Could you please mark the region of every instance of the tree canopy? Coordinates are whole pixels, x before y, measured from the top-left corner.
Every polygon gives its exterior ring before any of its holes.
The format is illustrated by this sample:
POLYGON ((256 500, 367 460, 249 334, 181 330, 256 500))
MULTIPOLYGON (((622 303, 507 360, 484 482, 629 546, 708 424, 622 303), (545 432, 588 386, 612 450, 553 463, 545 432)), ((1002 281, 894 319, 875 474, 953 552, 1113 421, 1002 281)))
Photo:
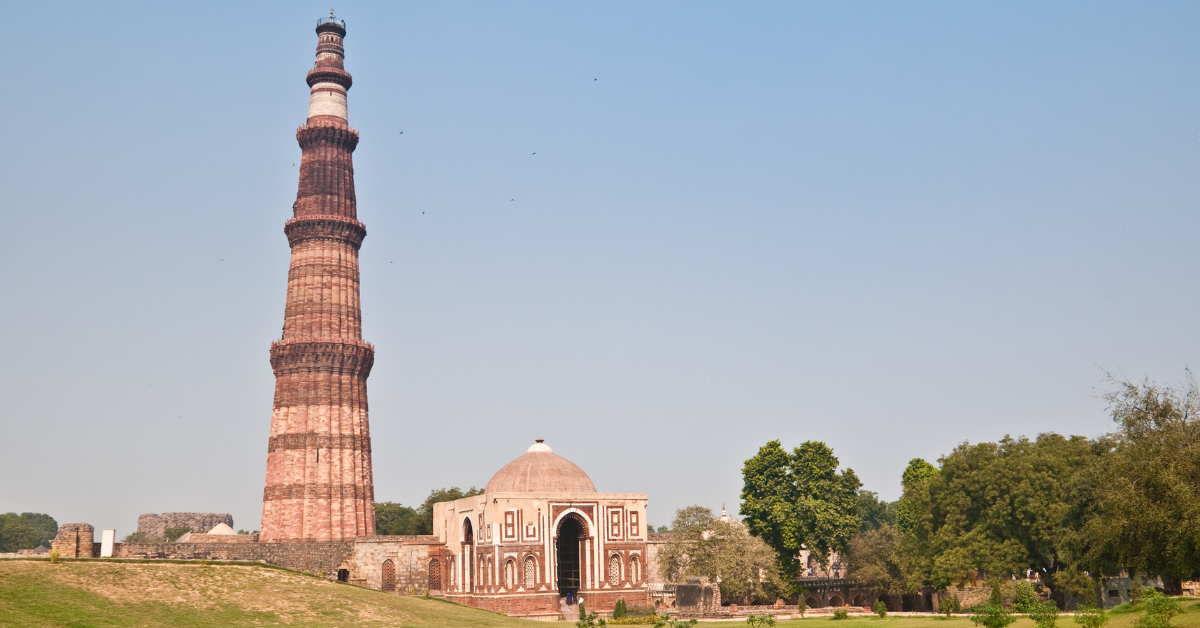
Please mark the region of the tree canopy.
POLYGON ((788 452, 774 439, 759 449, 758 453, 744 463, 741 513, 750 531, 778 553, 780 573, 790 581, 797 576, 801 567, 797 559, 798 551, 805 546, 821 564, 825 564, 831 552, 844 553, 861 525, 858 490, 862 484, 851 469, 838 472, 838 461, 831 448, 822 442, 808 441, 788 452))
POLYGON ((657 561, 661 576, 668 581, 679 581, 691 577, 707 577, 714 582, 718 582, 723 599, 736 600, 748 604, 756 600, 767 602, 775 599, 784 590, 778 574, 776 553, 761 540, 752 536, 744 525, 735 521, 723 521, 717 518, 710 509, 694 505, 677 511, 672 525, 671 538, 660 550, 657 561))
POLYGON ((33 549, 39 546, 49 547, 51 540, 56 536, 58 525, 53 518, 45 514, 28 512, 19 514, 11 512, 0 514, 0 552, 14 552, 20 549, 33 549))
POLYGON ((422 504, 415 508, 409 507, 393 502, 375 502, 376 526, 377 534, 396 535, 427 535, 433 533, 433 504, 440 502, 451 501, 470 496, 482 494, 483 490, 472 487, 465 491, 457 487, 452 487, 432 490, 422 504))

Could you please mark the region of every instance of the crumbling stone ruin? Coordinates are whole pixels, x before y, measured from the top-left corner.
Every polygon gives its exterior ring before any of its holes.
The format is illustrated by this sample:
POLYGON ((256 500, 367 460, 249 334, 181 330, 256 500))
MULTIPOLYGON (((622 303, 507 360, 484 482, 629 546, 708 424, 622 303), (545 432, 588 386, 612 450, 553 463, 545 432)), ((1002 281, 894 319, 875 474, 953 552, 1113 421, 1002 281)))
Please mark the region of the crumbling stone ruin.
POLYGON ((88 523, 69 523, 60 525, 57 533, 51 544, 52 550, 57 550, 62 558, 90 558, 96 555, 94 539, 94 528, 88 523))
POLYGON ((193 532, 206 533, 221 522, 233 528, 233 519, 231 514, 209 513, 182 513, 143 514, 138 517, 138 524, 137 531, 152 537, 165 537, 166 528, 186 526, 193 532))

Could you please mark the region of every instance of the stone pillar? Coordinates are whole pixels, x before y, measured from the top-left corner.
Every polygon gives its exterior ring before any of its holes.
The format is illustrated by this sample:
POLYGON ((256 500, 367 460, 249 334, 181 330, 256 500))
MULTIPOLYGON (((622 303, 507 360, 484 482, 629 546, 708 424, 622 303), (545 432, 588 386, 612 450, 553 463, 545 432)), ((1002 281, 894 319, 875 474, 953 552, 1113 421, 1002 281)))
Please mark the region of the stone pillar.
POLYGON ((351 541, 358 535, 375 535, 373 487, 366 381, 373 364, 374 348, 362 340, 358 252, 367 230, 357 221, 352 156, 360 136, 347 122, 346 94, 353 80, 343 67, 345 24, 331 16, 318 22, 316 62, 306 79, 311 89, 308 122, 296 131, 302 152, 297 199, 293 206, 294 217, 285 224, 291 255, 282 339, 272 344, 270 353, 276 384, 269 443, 260 541, 266 542, 291 541, 351 541))

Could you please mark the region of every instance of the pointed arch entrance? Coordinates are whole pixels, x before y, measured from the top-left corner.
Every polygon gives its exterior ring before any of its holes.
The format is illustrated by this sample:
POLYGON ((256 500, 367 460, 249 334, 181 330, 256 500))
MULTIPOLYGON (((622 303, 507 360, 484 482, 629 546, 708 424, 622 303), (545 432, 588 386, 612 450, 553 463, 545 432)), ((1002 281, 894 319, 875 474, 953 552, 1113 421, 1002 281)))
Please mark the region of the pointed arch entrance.
POLYGON ((469 517, 464 519, 462 548, 463 564, 462 574, 464 591, 470 593, 474 593, 474 578, 475 572, 473 528, 469 517))
POLYGON ((587 536, 587 527, 582 517, 574 513, 569 513, 560 520, 556 530, 555 548, 557 561, 556 570, 559 596, 568 598, 568 603, 573 604, 581 587, 584 547, 587 536))

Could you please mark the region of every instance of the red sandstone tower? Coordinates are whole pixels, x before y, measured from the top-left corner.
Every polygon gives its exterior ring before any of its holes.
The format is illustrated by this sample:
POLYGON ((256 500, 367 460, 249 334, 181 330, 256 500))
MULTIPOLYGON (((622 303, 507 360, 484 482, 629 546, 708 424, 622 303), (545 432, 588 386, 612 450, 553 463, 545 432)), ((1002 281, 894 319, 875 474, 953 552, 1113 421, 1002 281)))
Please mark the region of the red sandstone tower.
POLYGON ((266 542, 291 541, 344 541, 375 533, 372 471, 366 381, 373 363, 373 347, 361 338, 358 251, 367 230, 357 221, 352 158, 359 136, 347 123, 347 92, 353 81, 343 67, 345 24, 331 17, 319 21, 315 67, 306 75, 311 92, 307 122, 296 133, 302 152, 297 199, 284 229, 292 250, 282 340, 272 343, 270 355, 276 379, 260 539, 266 542))

